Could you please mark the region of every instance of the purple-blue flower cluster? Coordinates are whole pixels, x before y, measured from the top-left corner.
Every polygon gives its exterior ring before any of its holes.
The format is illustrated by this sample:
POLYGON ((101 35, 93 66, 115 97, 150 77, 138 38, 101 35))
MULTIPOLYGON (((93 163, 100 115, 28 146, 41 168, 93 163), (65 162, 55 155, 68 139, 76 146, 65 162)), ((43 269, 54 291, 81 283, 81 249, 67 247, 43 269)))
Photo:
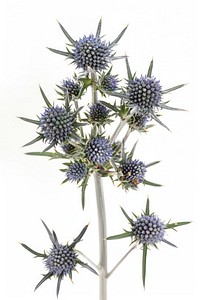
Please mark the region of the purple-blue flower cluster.
POLYGON ((85 163, 79 162, 75 162, 70 164, 66 172, 66 176, 68 180, 69 181, 73 182, 74 181, 78 182, 84 178, 86 176, 87 172, 87 167, 85 163))
POLYGON ((119 80, 118 80, 116 75, 105 75, 103 78, 102 83, 101 81, 101 86, 102 86, 104 90, 109 91, 114 91, 119 88, 118 87, 119 80))
POLYGON ((71 274, 73 270, 74 270, 77 263, 76 258, 77 260, 77 254, 75 250, 70 248, 66 245, 58 244, 59 245, 53 247, 50 252, 48 256, 44 261, 45 265, 49 272, 50 272, 54 275, 59 277, 60 275, 65 276, 71 274))
POLYGON ((69 139, 70 135, 73 130, 73 125, 75 121, 75 119, 73 115, 67 112, 65 108, 58 106, 54 106, 56 107, 52 107, 46 108, 44 112, 39 119, 41 121, 40 122, 39 126, 44 136, 44 140, 55 145, 59 143, 62 143, 69 139))
POLYGON ((153 215, 142 215, 142 216, 137 218, 137 219, 133 224, 132 233, 134 238, 140 242, 138 243, 147 244, 154 244, 162 241, 164 237, 165 231, 165 224, 156 216, 152 214, 153 215))
POLYGON ((105 122, 107 118, 110 111, 110 110, 106 108, 103 104, 99 103, 95 103, 90 106, 89 117, 90 120, 95 123, 101 123, 105 122))
POLYGON ((76 98, 79 94, 80 90, 80 83, 70 79, 66 79, 65 81, 64 79, 61 86, 64 93, 65 94, 69 97, 70 101, 73 97, 74 95, 76 98))
POLYGON ((144 163, 143 162, 136 159, 134 160, 126 161, 126 162, 122 164, 121 169, 123 176, 123 181, 127 181, 133 185, 136 186, 144 181, 144 177, 146 172, 146 167, 144 163))
POLYGON ((106 69, 111 59, 111 54, 112 50, 110 49, 108 44, 104 41, 102 41, 100 37, 96 37, 92 34, 88 35, 90 36, 83 36, 85 37, 79 39, 75 44, 74 55, 74 61, 77 67, 83 69, 87 71, 89 67, 96 71, 100 71, 106 69))
POLYGON ((109 161, 112 156, 113 152, 113 150, 108 140, 103 137, 99 136, 96 137, 91 139, 87 143, 85 151, 87 159, 92 163, 102 165, 109 161))
POLYGON ((136 107, 138 113, 146 114, 147 113, 151 113, 157 108, 159 108, 159 105, 161 100, 162 92, 160 82, 153 77, 142 76, 139 78, 135 77, 137 78, 128 81, 127 88, 128 99, 129 103, 132 107, 136 107))

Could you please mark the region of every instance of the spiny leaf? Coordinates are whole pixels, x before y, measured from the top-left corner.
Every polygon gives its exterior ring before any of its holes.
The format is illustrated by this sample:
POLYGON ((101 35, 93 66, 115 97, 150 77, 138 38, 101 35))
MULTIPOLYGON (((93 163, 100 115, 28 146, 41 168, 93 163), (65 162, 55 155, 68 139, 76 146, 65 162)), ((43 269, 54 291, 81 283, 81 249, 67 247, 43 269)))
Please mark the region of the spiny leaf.
POLYGON ((147 168, 156 164, 160 163, 160 161, 156 161, 148 164, 146 164, 146 168, 147 168))
POLYGON ((83 262, 79 260, 77 260, 77 263, 83 267, 84 268, 86 268, 95 274, 98 275, 98 273, 91 267, 86 263, 83 262))
POLYGON ((54 273, 50 272, 45 275, 44 276, 40 282, 36 285, 35 290, 38 288, 40 288, 38 287, 48 279, 50 279, 53 274, 54 273))
POLYGON ((31 145, 41 140, 42 139, 44 138, 42 137, 44 136, 40 135, 28 143, 22 146, 25 147, 31 145))
POLYGON ((146 268, 147 254, 148 248, 146 244, 144 244, 143 247, 142 263, 142 279, 144 288, 145 288, 146 274, 146 268))
POLYGON ((63 275, 62 274, 58 276, 57 285, 56 289, 56 293, 57 297, 58 297, 60 289, 62 278, 63 280, 63 275))
POLYGON ((146 207, 145 211, 145 215, 149 216, 150 214, 150 205, 149 198, 147 198, 146 207))
POLYGON ((111 48, 115 46, 124 34, 128 26, 128 24, 121 32, 117 37, 109 46, 111 48))
POLYGON ((96 38, 99 38, 101 33, 102 21, 102 19, 99 20, 101 21, 99 21, 96 33, 96 38))
POLYGON ((38 125, 40 125, 40 121, 38 120, 34 120, 27 118, 23 117, 19 117, 21 120, 31 123, 38 125))
POLYGON ((162 240, 162 241, 169 245, 177 248, 178 247, 165 239, 162 240))
POLYGON ((74 40, 65 29, 62 25, 58 22, 59 25, 64 34, 67 38, 72 44, 73 45, 75 45, 75 41, 74 40))
POLYGON ((152 186, 159 187, 163 185, 159 184, 148 181, 146 179, 143 181, 143 185, 144 184, 152 186))
POLYGON ((88 227, 88 225, 86 225, 82 230, 78 236, 74 239, 73 243, 68 247, 73 248, 74 248, 78 242, 80 242, 81 239, 85 233, 88 227))
POLYGON ((49 229, 43 220, 41 220, 44 226, 47 231, 48 234, 51 241, 56 248, 57 245, 57 241, 55 241, 54 236, 49 229))
POLYGON ((132 160, 134 154, 138 141, 136 141, 131 151, 128 156, 128 159, 131 160, 132 160))
POLYGON ((89 173, 84 180, 81 186, 82 188, 81 200, 82 204, 82 208, 84 211, 85 205, 85 194, 86 188, 88 184, 89 176, 90 178, 89 173))
POLYGON ((129 63, 127 56, 125 59, 127 71, 128 79, 129 81, 133 80, 133 77, 129 63))
POLYGON ((132 232, 124 232, 124 233, 112 236, 111 236, 105 239, 109 240, 122 239, 122 238, 131 237, 132 236, 132 232))
POLYGON ((51 48, 46 48, 48 49, 52 52, 56 53, 57 54, 63 55, 64 56, 68 56, 68 53, 66 52, 55 49, 51 48))
POLYGON ((174 228, 180 226, 186 225, 192 223, 189 221, 185 221, 187 222, 180 222, 170 223, 166 224, 166 229, 174 228))
POLYGON ((116 105, 113 105, 109 103, 104 101, 101 101, 99 102, 108 108, 114 111, 115 112, 119 112, 119 110, 116 105))
POLYGON ((153 68, 153 58, 152 61, 150 63, 147 74, 147 77, 151 77, 153 68))
POLYGON ((128 215, 122 207, 121 208, 121 209, 124 215, 131 224, 133 223, 133 221, 128 215))
POLYGON ((160 104, 160 107, 166 109, 174 111, 187 111, 183 109, 182 109, 169 106, 164 104, 160 104))
POLYGON ((52 106, 48 99, 47 98, 44 92, 40 86, 39 85, 40 91, 45 102, 48 108, 51 108, 52 106))
POLYGON ((37 256, 35 257, 41 257, 45 258, 48 256, 45 254, 39 253, 33 250, 29 247, 26 245, 22 243, 20 244, 27 250, 33 254, 37 256))
POLYGON ((181 84, 176 86, 175 86, 171 88, 167 89, 163 91, 162 90, 162 94, 165 94, 175 90, 181 88, 187 84, 181 84))
POLYGON ((160 120, 156 115, 152 113, 151 115, 152 119, 153 119, 157 122, 162 126, 168 130, 170 131, 170 129, 162 122, 160 120))

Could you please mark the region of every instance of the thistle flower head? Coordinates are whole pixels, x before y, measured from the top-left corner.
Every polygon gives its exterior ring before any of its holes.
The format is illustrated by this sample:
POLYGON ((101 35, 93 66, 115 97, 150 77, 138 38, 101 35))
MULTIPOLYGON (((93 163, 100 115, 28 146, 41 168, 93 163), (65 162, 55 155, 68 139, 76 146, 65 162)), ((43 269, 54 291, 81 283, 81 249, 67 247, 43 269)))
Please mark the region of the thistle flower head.
POLYGON ((102 80, 101 85, 105 91, 114 91, 118 89, 119 78, 118 80, 117 75, 105 75, 102 80))
POLYGON ((153 215, 141 215, 141 217, 138 217, 136 221, 133 224, 132 233, 134 238, 140 242, 138 243, 147 244, 155 244, 162 241, 164 237, 165 231, 165 224, 156 216, 152 214, 153 215))
POLYGON ((86 176, 87 172, 87 167, 85 163, 79 162, 75 162, 70 164, 66 172, 66 174, 67 180, 72 182, 74 181, 78 182, 84 178, 86 176))
POLYGON ((159 108, 160 103, 161 101, 162 91, 161 87, 160 82, 153 77, 142 76, 139 78, 135 77, 133 80, 129 80, 127 86, 127 91, 129 104, 134 107, 136 107, 138 113, 144 114, 148 113, 150 114, 155 111, 155 109, 159 108))
MULTIPOLYGON (((130 187, 137 187, 138 184, 143 182, 146 171, 146 167, 144 163, 143 162, 136 159, 134 160, 126 161, 126 162, 122 164, 121 169, 123 175, 122 179, 126 182, 126 180, 128 185, 130 187)), ((125 185, 126 187, 126 183, 125 182, 125 185)))
POLYGON ((69 98, 70 101, 73 97, 73 96, 77 97, 79 95, 80 89, 80 83, 78 82, 74 82, 76 81, 67 78, 67 79, 62 81, 62 83, 61 87, 65 95, 67 95, 69 98))
POLYGON ((98 137, 92 138, 87 143, 85 151, 87 159, 92 163, 102 165, 109 161, 112 156, 113 151, 111 146, 108 140, 101 136, 96 136, 98 137))
POLYGON ((92 123, 97 123, 101 124, 105 123, 106 120, 109 114, 110 110, 106 108, 103 104, 99 103, 95 103, 90 106, 90 110, 88 115, 89 119, 92 123))
POLYGON ((40 119, 39 117, 40 122, 39 126, 44 136, 45 141, 51 144, 57 145, 59 143, 63 143, 68 140, 73 130, 73 126, 75 121, 73 114, 67 112, 65 108, 60 106, 56 106, 54 107, 50 107, 46 108, 43 114, 41 114, 40 119))
POLYGON ((134 113, 130 119, 128 121, 129 127, 133 129, 140 130, 138 131, 144 130, 146 129, 146 125, 147 123, 150 119, 150 117, 146 114, 134 113))
POLYGON ((106 69, 111 60, 111 55, 112 51, 109 46, 105 41, 102 41, 100 37, 96 37, 92 34, 88 35, 90 36, 83 36, 85 37, 79 39, 75 44, 75 48, 73 49, 74 57, 74 61, 77 67, 87 71, 89 67, 96 71, 100 71, 106 69))
POLYGON ((66 245, 58 244, 57 246, 53 246, 48 256, 44 261, 46 267, 49 272, 58 277, 61 275, 66 276, 72 273, 72 271, 76 269, 75 268, 77 263, 77 256, 78 256, 75 250, 70 248, 66 245))
POLYGON ((35 288, 36 289, 48 279, 53 276, 57 278, 57 296, 58 296, 62 279, 66 276, 69 276, 72 280, 72 272, 76 270, 76 265, 80 265, 85 268, 86 268, 96 274, 98 273, 91 267, 87 264, 83 262, 78 258, 78 254, 76 250, 75 251, 76 244, 80 242, 87 229, 88 225, 85 226, 80 233, 74 240, 70 245, 63 245, 59 243, 55 232, 53 231, 51 232, 45 223, 42 221, 44 226, 46 229, 53 246, 50 250, 48 254, 46 252, 42 253, 37 252, 26 245, 25 244, 21 244, 24 248, 36 256, 42 258, 46 268, 48 272, 40 281, 35 288))
POLYGON ((62 150, 67 154, 71 154, 71 152, 76 148, 74 146, 69 143, 67 143, 62 145, 61 146, 62 150))

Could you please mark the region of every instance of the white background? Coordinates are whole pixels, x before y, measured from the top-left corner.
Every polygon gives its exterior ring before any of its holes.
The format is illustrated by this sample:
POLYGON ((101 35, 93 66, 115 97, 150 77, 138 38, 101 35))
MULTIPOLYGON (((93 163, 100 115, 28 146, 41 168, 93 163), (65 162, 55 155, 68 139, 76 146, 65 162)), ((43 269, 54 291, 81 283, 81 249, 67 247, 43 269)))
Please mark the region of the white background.
MULTIPOLYGON (((159 245, 159 251, 153 248, 148 255, 147 284, 144 292, 141 280, 141 250, 137 249, 129 256, 109 280, 108 299, 192 299, 198 299, 197 283, 199 227, 198 197, 199 175, 199 100, 197 92, 199 87, 198 68, 199 59, 198 26, 199 10, 196 1, 159 0, 88 1, 7 0, 1 3, 1 63, 2 79, 0 119, 1 125, 1 164, 1 251, 1 273, 4 277, 0 295, 2 299, 15 300, 27 300, 56 299, 55 292, 56 283, 54 279, 46 282, 33 294, 33 289, 45 271, 41 259, 33 259, 31 255, 20 246, 19 242, 24 242, 37 251, 49 250, 50 243, 40 220, 41 218, 56 231, 61 242, 71 241, 80 231, 84 225, 91 222, 83 242, 79 243, 79 249, 96 261, 98 248, 97 224, 94 188, 92 178, 87 191, 86 209, 82 213, 80 199, 80 191, 75 184, 60 185, 64 178, 59 170, 62 166, 62 162, 27 156, 23 152, 42 150, 42 146, 38 143, 26 149, 21 146, 35 137, 36 126, 20 121, 17 116, 33 118, 42 112, 44 104, 37 85, 41 84, 52 103, 56 98, 55 85, 65 78, 72 76, 74 69, 63 57, 52 53, 45 48, 49 47, 64 50, 66 40, 57 23, 57 19, 75 39, 95 32, 99 19, 103 19, 102 33, 107 41, 112 41, 125 26, 129 24, 128 30, 116 49, 119 55, 127 54, 133 71, 140 75, 146 72, 151 59, 154 58, 154 75, 161 80, 164 89, 182 83, 189 83, 185 87, 170 94, 165 100, 171 100, 171 106, 184 108, 188 112, 177 112, 165 111, 161 119, 170 127, 171 133, 157 125, 146 135, 134 134, 129 141, 129 148, 139 138, 135 157, 147 162, 162 160, 160 164, 149 169, 147 179, 163 184, 162 188, 145 187, 141 186, 139 191, 126 193, 119 188, 113 186, 109 180, 105 180, 105 192, 107 211, 108 236, 122 232, 122 228, 129 229, 126 220, 121 214, 119 206, 123 206, 130 214, 132 210, 138 215, 145 206, 147 194, 150 198, 152 211, 156 212, 162 220, 182 221, 193 220, 192 224, 178 229, 178 232, 168 231, 167 239, 176 244, 178 249, 163 244, 159 245)), ((74 276, 74 285, 66 278, 62 283, 59 299, 97 299, 98 291, 98 278, 81 268, 74 276)), ((109 269, 113 266, 129 248, 129 240, 109 241, 109 269)), ((121 79, 126 77, 124 61, 116 61, 113 71, 120 73, 121 79)))

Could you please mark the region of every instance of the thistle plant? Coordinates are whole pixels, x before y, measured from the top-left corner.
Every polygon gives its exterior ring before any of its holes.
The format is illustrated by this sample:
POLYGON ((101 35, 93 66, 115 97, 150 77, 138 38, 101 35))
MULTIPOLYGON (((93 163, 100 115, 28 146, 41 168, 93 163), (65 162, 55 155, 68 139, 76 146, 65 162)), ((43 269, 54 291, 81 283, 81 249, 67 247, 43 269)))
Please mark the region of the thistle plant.
POLYGON ((140 76, 132 73, 127 55, 116 55, 113 49, 118 43, 126 31, 126 26, 112 42, 106 40, 101 34, 102 24, 100 19, 95 33, 83 34, 80 38, 74 39, 59 22, 60 27, 65 36, 67 44, 65 51, 49 48, 52 52, 63 56, 74 64, 76 73, 74 75, 68 74, 66 78, 56 85, 59 98, 52 101, 48 99, 42 88, 40 90, 45 106, 44 111, 38 114, 37 119, 30 119, 26 117, 21 117, 22 120, 37 126, 37 137, 24 145, 29 146, 39 141, 45 144, 45 148, 40 151, 29 152, 26 154, 46 157, 53 159, 60 159, 65 167, 61 169, 63 173, 63 183, 76 185, 81 191, 81 208, 86 209, 88 196, 86 192, 89 185, 89 180, 93 176, 95 185, 98 217, 99 247, 99 263, 93 263, 90 258, 85 257, 94 266, 96 270, 79 259, 79 252, 75 247, 85 233, 87 225, 81 232, 77 238, 70 244, 59 244, 55 231, 51 232, 43 221, 43 223, 54 246, 48 252, 38 253, 24 244, 21 245, 37 257, 41 257, 48 272, 36 286, 37 289, 43 282, 52 277, 57 277, 57 295, 58 295, 62 279, 66 276, 72 277, 72 273, 78 265, 82 266, 99 275, 99 300, 107 300, 107 280, 128 255, 138 246, 143 250, 142 261, 142 275, 143 285, 145 285, 147 251, 152 246, 156 247, 162 242, 175 247, 172 243, 165 239, 166 230, 191 223, 187 222, 166 223, 153 213, 150 214, 149 199, 147 199, 146 210, 139 216, 133 214, 135 220, 121 207, 122 212, 129 222, 130 228, 122 233, 107 238, 106 209, 103 190, 102 177, 108 177, 116 187, 135 194, 136 198, 142 184, 160 188, 161 184, 149 181, 148 167, 157 165, 160 161, 146 162, 142 154, 136 156, 136 147, 137 143, 134 139, 133 131, 148 133, 153 125, 158 124, 169 129, 160 119, 160 111, 164 109, 178 111, 184 109, 174 108, 168 105, 168 99, 164 99, 166 94, 184 86, 184 84, 165 89, 159 79, 153 75, 153 61, 151 61, 146 73, 140 76), (131 247, 118 263, 109 272, 107 266, 107 240, 126 238, 131 238, 131 247), (123 76, 113 73, 113 62, 113 61, 120 58, 126 69, 127 74, 123 81, 123 76), (132 138, 132 148, 128 149, 127 140, 132 138), (84 105, 82 99, 88 99, 88 103, 84 105), (107 134, 108 129, 113 133, 107 134), (122 129, 126 129, 122 135, 122 129))

